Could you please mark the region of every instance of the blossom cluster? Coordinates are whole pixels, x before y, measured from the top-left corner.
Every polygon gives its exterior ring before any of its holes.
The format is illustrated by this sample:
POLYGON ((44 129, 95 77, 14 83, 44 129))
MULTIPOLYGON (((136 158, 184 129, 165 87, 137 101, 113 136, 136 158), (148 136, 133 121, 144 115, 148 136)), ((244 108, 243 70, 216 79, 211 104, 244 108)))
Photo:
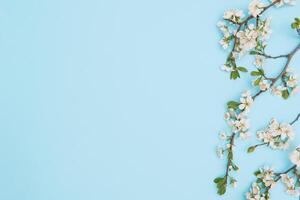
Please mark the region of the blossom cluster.
POLYGON ((273 118, 270 122, 267 128, 263 130, 259 130, 257 133, 257 138, 264 143, 265 143, 269 146, 274 149, 277 149, 284 150, 288 148, 290 144, 290 141, 293 140, 294 136, 294 132, 292 126, 288 123, 280 123, 275 119, 273 118))
POLYGON ((286 193, 292 196, 299 197, 300 195, 300 175, 298 169, 300 165, 300 147, 298 147, 292 152, 290 156, 290 160, 294 165, 291 167, 286 171, 282 173, 275 173, 273 169, 265 167, 260 169, 254 173, 257 179, 252 185, 249 192, 247 193, 246 194, 246 199, 249 200, 263 200, 270 199, 270 189, 272 189, 280 179, 286 189, 286 193))
POLYGON ((276 175, 273 169, 265 167, 264 167, 255 172, 256 178, 257 176, 257 180, 256 182, 252 184, 250 191, 251 192, 246 193, 246 199, 249 200, 265 200, 270 198, 269 190, 273 188, 275 186, 276 182, 276 175))
POLYGON ((272 93, 276 96, 283 97, 281 98, 287 99, 289 96, 294 94, 298 92, 299 90, 297 76, 291 68, 288 68, 284 74, 283 75, 281 81, 282 81, 281 84, 272 87, 272 93))
MULTIPOLYGON (((250 110, 250 108, 253 103, 253 99, 250 92, 248 91, 247 91, 243 93, 242 94, 240 98, 240 102, 231 101, 227 103, 228 107, 228 111, 225 113, 224 118, 234 134, 244 140, 248 139, 250 137, 250 133, 248 131, 250 127, 250 124, 247 115, 250 110)), ((223 157, 224 152, 230 148, 235 148, 228 143, 225 149, 221 147, 217 147, 217 154, 220 158, 223 157)), ((220 132, 219 137, 221 140, 228 141, 230 140, 230 136, 228 136, 224 131, 220 132)))
POLYGON ((295 179, 296 177, 289 176, 288 174, 282 174, 281 176, 281 180, 284 185, 285 185, 286 189, 286 193, 290 195, 298 197, 300 195, 299 190, 299 186, 297 183, 296 185, 297 181, 297 179, 295 182, 295 179))
POLYGON ((233 47, 225 63, 221 68, 225 71, 230 72, 230 78, 233 79, 240 77, 239 72, 248 72, 244 67, 237 66, 236 59, 241 57, 247 53, 253 50, 260 51, 260 52, 264 50, 266 46, 266 42, 272 32, 270 28, 270 18, 263 19, 260 17, 258 17, 264 10, 266 6, 258 0, 253 0, 250 4, 248 9, 250 15, 253 20, 247 20, 249 19, 242 10, 230 10, 225 12, 223 16, 223 21, 218 22, 217 26, 218 26, 223 36, 219 42, 224 49, 226 49, 232 45, 233 47))

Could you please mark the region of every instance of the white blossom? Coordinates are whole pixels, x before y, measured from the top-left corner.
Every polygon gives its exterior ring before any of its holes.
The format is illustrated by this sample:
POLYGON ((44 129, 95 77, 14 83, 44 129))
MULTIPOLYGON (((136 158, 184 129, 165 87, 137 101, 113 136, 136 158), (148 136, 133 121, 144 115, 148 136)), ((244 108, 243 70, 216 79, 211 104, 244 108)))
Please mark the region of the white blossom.
POLYGON ((223 158, 224 154, 224 149, 221 147, 217 147, 216 151, 217 155, 219 158, 223 158))
POLYGON ((257 178, 261 178, 263 182, 266 187, 270 187, 270 188, 274 187, 276 183, 274 177, 275 179, 275 174, 273 170, 273 169, 265 167, 266 168, 260 169, 260 173, 257 176, 257 178))
POLYGON ((259 35, 257 31, 256 32, 255 27, 253 24, 249 24, 247 28, 243 31, 239 31, 236 35, 236 36, 239 40, 238 51, 239 49, 240 54, 243 54, 248 51, 256 47, 257 43, 257 39, 259 35))
POLYGON ((293 179, 291 178, 286 174, 281 174, 283 175, 279 175, 281 176, 281 180, 287 188, 293 188, 295 183, 293 179))
POLYGON ((224 115, 224 118, 226 121, 230 119, 231 117, 230 113, 228 112, 227 111, 224 115))
POLYGON ((231 182, 232 187, 235 188, 237 187, 237 182, 238 181, 234 180, 231 182))
POLYGON ((257 55, 255 58, 255 60, 254 65, 258 67, 262 67, 263 66, 265 61, 265 57, 263 56, 257 55))
POLYGON ((242 10, 228 10, 230 11, 226 11, 224 14, 223 18, 234 22, 239 22, 241 18, 242 19, 244 16, 244 14, 242 10))
POLYGON ((260 90, 265 91, 269 89, 270 85, 269 81, 265 79, 263 81, 262 79, 259 83, 260 90))
POLYGON ((253 183, 251 188, 250 191, 251 192, 246 193, 246 199, 249 200, 262 200, 261 195, 262 197, 261 191, 260 193, 260 188, 257 183, 253 183))
POLYGON ((222 131, 222 132, 219 133, 219 137, 220 139, 225 141, 227 138, 227 137, 226 133, 222 131))
POLYGON ((249 5, 249 14, 250 14, 254 17, 256 17, 261 14, 261 13, 263 10, 265 6, 262 2, 259 1, 261 0, 253 0, 249 5))
POLYGON ((276 86, 272 87, 272 93, 273 95, 281 97, 282 95, 282 90, 283 92, 286 88, 280 85, 281 86, 276 86))
POLYGON ((267 128, 263 130, 259 130, 257 133, 257 138, 264 143, 267 143, 271 148, 276 149, 284 150, 288 148, 289 146, 290 141, 294 139, 294 133, 293 129, 291 125, 287 123, 280 123, 275 119, 273 118, 270 122, 267 128))
POLYGON ((289 75, 287 82, 287 86, 293 88, 297 86, 297 76, 293 75, 291 75, 290 77, 289 75))
MULTIPOLYGON (((296 0, 280 0, 279 2, 275 4, 277 7, 280 7, 286 4, 291 5, 292 5, 292 6, 296 4, 296 0)), ((278 0, 271 0, 272 3, 278 0)))
POLYGON ((253 103, 253 99, 252 96, 247 93, 242 95, 246 95, 247 96, 243 96, 240 98, 240 102, 239 109, 242 110, 247 111, 245 112, 249 111, 250 108, 253 103))

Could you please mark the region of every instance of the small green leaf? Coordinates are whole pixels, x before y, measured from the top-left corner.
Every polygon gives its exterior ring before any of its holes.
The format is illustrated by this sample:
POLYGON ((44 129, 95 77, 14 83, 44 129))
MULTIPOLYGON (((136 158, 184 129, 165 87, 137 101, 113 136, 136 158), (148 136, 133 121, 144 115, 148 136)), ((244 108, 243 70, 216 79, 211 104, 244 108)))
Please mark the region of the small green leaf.
POLYGON ((214 179, 214 183, 217 183, 224 182, 224 177, 219 177, 214 179))
POLYGON ((248 70, 244 67, 238 67, 237 69, 242 72, 248 72, 248 70))
POLYGON ((236 70, 237 71, 232 71, 230 75, 230 79, 237 80, 235 79, 240 78, 240 75, 238 71, 236 70))
POLYGON ((250 55, 257 55, 259 53, 253 50, 251 52, 250 50, 250 55))
POLYGON ((230 108, 236 110, 240 104, 241 103, 239 103, 235 101, 229 101, 227 104, 227 106, 230 110, 230 108))
POLYGON ((227 185, 227 180, 226 176, 222 177, 219 177, 214 179, 214 183, 216 183, 217 188, 217 192, 220 196, 221 195, 225 194, 227 185))
POLYGON ((220 195, 224 195, 226 192, 226 186, 224 186, 218 189, 218 194, 220 195))
POLYGON ((258 72, 261 74, 259 75, 264 75, 265 74, 263 69, 260 69, 259 67, 258 72))
POLYGON ((254 175, 257 176, 261 173, 260 170, 258 170, 254 172, 254 175))
POLYGON ((262 74, 258 71, 252 71, 251 74, 251 76, 260 76, 262 74))
POLYGON ((256 147, 254 146, 252 146, 248 148, 247 153, 251 153, 255 151, 256 147))
POLYGON ((261 81, 262 78, 261 77, 257 79, 254 81, 254 86, 258 86, 261 81))
POLYGON ((288 99, 289 95, 289 91, 287 90, 283 90, 282 92, 282 96, 284 99, 288 99))

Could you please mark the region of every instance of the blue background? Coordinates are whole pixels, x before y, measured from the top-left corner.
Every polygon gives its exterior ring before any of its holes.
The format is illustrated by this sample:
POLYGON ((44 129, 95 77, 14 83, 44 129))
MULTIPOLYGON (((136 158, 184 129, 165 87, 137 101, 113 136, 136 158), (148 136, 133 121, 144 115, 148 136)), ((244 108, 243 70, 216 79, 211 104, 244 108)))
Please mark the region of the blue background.
MULTIPOLYGON (((227 129, 223 117, 226 101, 238 98, 240 93, 251 86, 251 79, 247 74, 239 81, 230 81, 227 75, 219 70, 227 55, 218 44, 220 36, 215 24, 227 8, 247 8, 248 1, 232 0, 213 0, 209 1, 147 0, 143 1, 133 0, 122 1, 72 0, 1 0, 0 5, 0 92, 1 117, 0 136, 0 199, 14 200, 157 200, 242 199, 254 178, 253 171, 264 164, 273 165, 278 172, 290 165, 288 155, 292 148, 285 152, 275 152, 264 148, 250 155, 245 153, 248 146, 257 142, 254 137, 248 142, 239 142, 236 150, 237 162, 241 169, 237 177, 240 186, 235 190, 231 190, 222 198, 218 197, 212 179, 224 173, 225 161, 217 159, 214 148, 223 142, 218 140, 218 131, 227 129)), ((250 116, 253 125, 252 132, 264 126, 273 116, 284 121, 291 121, 299 111, 300 94, 285 101, 265 93, 256 101, 250 116)), ((274 20, 272 37, 268 51, 276 54, 288 52, 300 40, 290 28, 290 23, 299 13, 300 6, 270 10, 274 20)), ((272 193, 272 199, 289 199, 279 184, 272 193)), ((282 63, 270 63, 266 70, 280 70, 282 63)), ((300 53, 291 64, 300 72, 300 53)), ((248 67, 253 60, 245 58, 248 67)), ((300 141, 298 135, 292 147, 300 141)), ((300 130, 299 122, 295 129, 300 130)))

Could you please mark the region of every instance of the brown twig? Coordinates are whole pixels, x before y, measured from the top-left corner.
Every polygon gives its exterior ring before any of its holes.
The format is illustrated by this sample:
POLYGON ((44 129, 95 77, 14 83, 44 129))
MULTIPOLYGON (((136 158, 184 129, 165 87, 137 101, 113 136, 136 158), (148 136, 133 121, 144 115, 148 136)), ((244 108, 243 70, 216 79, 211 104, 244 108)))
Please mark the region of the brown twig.
POLYGON ((292 125, 299 120, 300 116, 300 112, 295 119, 289 124, 292 125))

